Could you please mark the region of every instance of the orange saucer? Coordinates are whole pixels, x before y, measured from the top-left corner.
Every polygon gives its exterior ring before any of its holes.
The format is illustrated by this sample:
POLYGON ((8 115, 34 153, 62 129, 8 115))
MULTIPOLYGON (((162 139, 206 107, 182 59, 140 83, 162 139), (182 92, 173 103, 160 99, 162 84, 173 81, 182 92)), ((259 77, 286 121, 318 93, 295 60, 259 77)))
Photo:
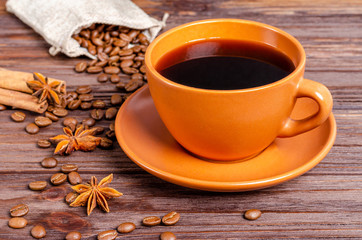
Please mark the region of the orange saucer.
MULTIPOLYGON (((118 142, 124 151, 135 163, 148 172, 164 180, 187 187, 209 191, 232 192, 253 190, 273 186, 292 179, 308 171, 318 164, 327 154, 333 145, 336 135, 336 123, 332 113, 327 121, 317 128, 304 134, 289 138, 278 138, 263 152, 251 159, 242 161, 213 161, 203 160, 191 154, 179 145, 170 134, 162 122, 156 110, 147 85, 128 98, 119 111, 115 123, 115 129, 118 142)), ((303 98, 298 100, 292 115, 294 119, 302 118, 311 114, 319 108, 311 99, 303 98)))

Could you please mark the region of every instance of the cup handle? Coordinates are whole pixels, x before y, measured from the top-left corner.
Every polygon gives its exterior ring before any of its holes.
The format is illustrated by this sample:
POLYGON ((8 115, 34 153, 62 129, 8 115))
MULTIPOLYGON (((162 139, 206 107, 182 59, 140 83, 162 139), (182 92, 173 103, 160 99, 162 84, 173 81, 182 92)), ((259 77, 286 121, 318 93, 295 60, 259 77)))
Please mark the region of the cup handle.
POLYGON ((307 79, 303 79, 300 83, 298 87, 297 94, 297 98, 306 97, 311 98, 317 102, 319 106, 318 112, 313 115, 300 120, 295 120, 291 118, 288 118, 278 137, 290 137, 306 132, 315 128, 322 124, 329 116, 331 112, 333 104, 333 100, 330 92, 327 87, 320 83, 307 79))

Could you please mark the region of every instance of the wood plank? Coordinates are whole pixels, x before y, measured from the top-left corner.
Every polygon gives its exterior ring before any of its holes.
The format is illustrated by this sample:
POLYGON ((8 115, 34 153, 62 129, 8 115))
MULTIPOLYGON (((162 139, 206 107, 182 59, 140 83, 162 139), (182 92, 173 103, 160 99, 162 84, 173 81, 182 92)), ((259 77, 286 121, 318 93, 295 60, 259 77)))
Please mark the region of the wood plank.
MULTIPOLYGON (((14 110, 0 111, 0 180, 3 184, 0 193, 0 239, 30 239, 29 231, 37 223, 44 224, 48 233, 46 239, 63 239, 68 231, 79 230, 86 239, 95 239, 98 232, 116 228, 119 223, 132 220, 138 228, 128 235, 119 235, 118 239, 158 239, 161 232, 172 231, 181 239, 361 239, 362 233, 362 76, 362 22, 362 1, 356 0, 316 0, 312 1, 282 0, 235 1, 189 0, 162 1, 154 0, 135 0, 134 2, 152 16, 161 19, 165 11, 171 13, 165 30, 190 21, 211 18, 240 18, 263 22, 280 28, 296 37, 304 46, 307 56, 306 77, 323 83, 330 89, 334 100, 333 112, 337 123, 337 139, 329 154, 314 168, 302 176, 277 186, 261 190, 241 193, 215 193, 189 189, 166 182, 147 173, 130 160, 116 143, 111 151, 98 149, 91 153, 77 152, 67 157, 57 157, 60 163, 56 169, 43 169, 39 163, 45 157, 52 156, 53 149, 40 149, 35 145, 38 139, 51 137, 62 132, 61 120, 42 130, 36 135, 28 135, 24 130, 26 124, 33 121, 37 114, 27 112, 27 119, 22 123, 15 123, 8 118, 14 110), (49 180, 50 176, 59 171, 60 164, 75 163, 79 165, 79 171, 84 180, 89 180, 94 175, 101 178, 113 172, 115 177, 111 185, 125 194, 110 201, 111 213, 105 213, 97 208, 90 216, 86 216, 85 208, 69 208, 64 201, 64 196, 71 190, 68 183, 55 187, 50 186, 43 192, 31 192, 26 185, 33 180, 49 180), (26 228, 16 230, 8 228, 9 208, 20 203, 27 203, 31 210, 26 217, 30 223, 26 228), (181 219, 174 227, 158 226, 150 228, 141 225, 142 218, 151 215, 162 216, 173 210, 181 212, 181 219), (251 208, 259 208, 264 214, 256 221, 248 221, 242 218, 243 211, 251 208)), ((96 99, 103 99, 109 107, 109 96, 119 92, 112 83, 101 84, 97 82, 96 75, 75 73, 73 69, 77 62, 86 58, 71 59, 61 54, 51 57, 48 53, 49 45, 34 31, 5 10, 5 0, 0 0, 0 23, 2 27, 0 34, 0 67, 18 71, 37 72, 66 81, 69 90, 74 90, 77 86, 91 84, 96 99)), ((89 112, 77 110, 69 114, 81 120, 89 116, 89 112)), ((96 124, 107 128, 112 121, 103 120, 96 124)))

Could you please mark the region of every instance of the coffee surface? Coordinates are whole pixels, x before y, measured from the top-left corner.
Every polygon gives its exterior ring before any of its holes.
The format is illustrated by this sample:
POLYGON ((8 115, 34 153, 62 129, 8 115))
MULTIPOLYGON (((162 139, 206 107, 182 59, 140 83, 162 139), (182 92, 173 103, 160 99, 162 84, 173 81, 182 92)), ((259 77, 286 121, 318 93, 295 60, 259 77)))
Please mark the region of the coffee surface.
POLYGON ((202 40, 188 43, 165 54, 156 65, 157 71, 166 78, 177 83, 197 88, 208 89, 227 90, 253 88, 271 83, 279 80, 290 74, 295 68, 291 60, 284 54, 275 48, 266 44, 247 41, 220 39, 202 40))

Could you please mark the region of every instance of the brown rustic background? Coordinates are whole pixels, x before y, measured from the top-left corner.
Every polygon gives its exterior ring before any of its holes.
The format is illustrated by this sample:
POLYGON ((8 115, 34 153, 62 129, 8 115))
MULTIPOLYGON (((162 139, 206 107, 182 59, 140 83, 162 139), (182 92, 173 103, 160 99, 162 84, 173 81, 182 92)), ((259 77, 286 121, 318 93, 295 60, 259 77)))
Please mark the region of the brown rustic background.
MULTIPOLYGON (((124 193, 123 197, 110 201, 111 213, 105 213, 96 208, 90 217, 86 216, 85 208, 69 208, 62 200, 69 190, 69 184, 50 188, 40 193, 28 190, 27 183, 36 180, 48 180, 58 169, 43 169, 39 163, 43 158, 52 155, 52 149, 40 149, 35 145, 38 139, 53 136, 61 132, 60 122, 43 129, 36 135, 28 135, 24 130, 25 125, 33 120, 36 115, 28 113, 24 123, 14 123, 9 117, 13 110, 0 111, 0 239, 30 239, 30 228, 37 223, 42 223, 47 229, 47 239, 63 239, 68 231, 79 230, 86 239, 95 239, 98 232, 116 228, 120 222, 133 221, 138 228, 129 235, 119 235, 118 239, 158 239, 160 232, 173 231, 179 239, 272 239, 292 238, 307 239, 362 239, 362 34, 362 1, 341 0, 325 1, 272 0, 224 1, 203 0, 187 1, 135 0, 137 4, 152 16, 160 19, 165 11, 170 13, 166 29, 194 20, 225 17, 249 19, 270 24, 280 28, 295 36, 305 48, 307 55, 306 77, 323 83, 331 90, 334 100, 334 112, 338 128, 337 138, 335 144, 325 159, 312 170, 298 178, 275 187, 257 191, 241 193, 216 193, 193 190, 168 183, 145 172, 130 160, 117 145, 112 151, 98 149, 92 153, 76 152, 70 156, 57 158, 62 163, 77 163, 80 167, 79 173, 87 181, 93 175, 101 178, 113 172, 115 176, 112 186, 124 193), (182 214, 178 224, 171 227, 160 226, 149 228, 139 224, 143 217, 151 215, 161 216, 174 209, 182 214), (30 208, 27 227, 19 230, 8 228, 9 208, 20 203, 26 203, 30 208), (257 208, 263 211, 262 217, 253 223, 242 218, 243 211, 251 208, 257 208)), ((108 102, 111 95, 117 91, 111 83, 99 84, 94 75, 74 73, 73 67, 80 59, 70 59, 62 54, 52 58, 48 53, 49 46, 40 36, 14 16, 5 11, 5 0, 0 0, 0 67, 27 72, 40 72, 48 76, 66 80, 71 91, 80 85, 89 84, 93 86, 95 96, 108 102)), ((70 114, 82 120, 89 113, 74 111, 70 114)), ((110 122, 103 120, 99 125, 107 127, 110 122)))

